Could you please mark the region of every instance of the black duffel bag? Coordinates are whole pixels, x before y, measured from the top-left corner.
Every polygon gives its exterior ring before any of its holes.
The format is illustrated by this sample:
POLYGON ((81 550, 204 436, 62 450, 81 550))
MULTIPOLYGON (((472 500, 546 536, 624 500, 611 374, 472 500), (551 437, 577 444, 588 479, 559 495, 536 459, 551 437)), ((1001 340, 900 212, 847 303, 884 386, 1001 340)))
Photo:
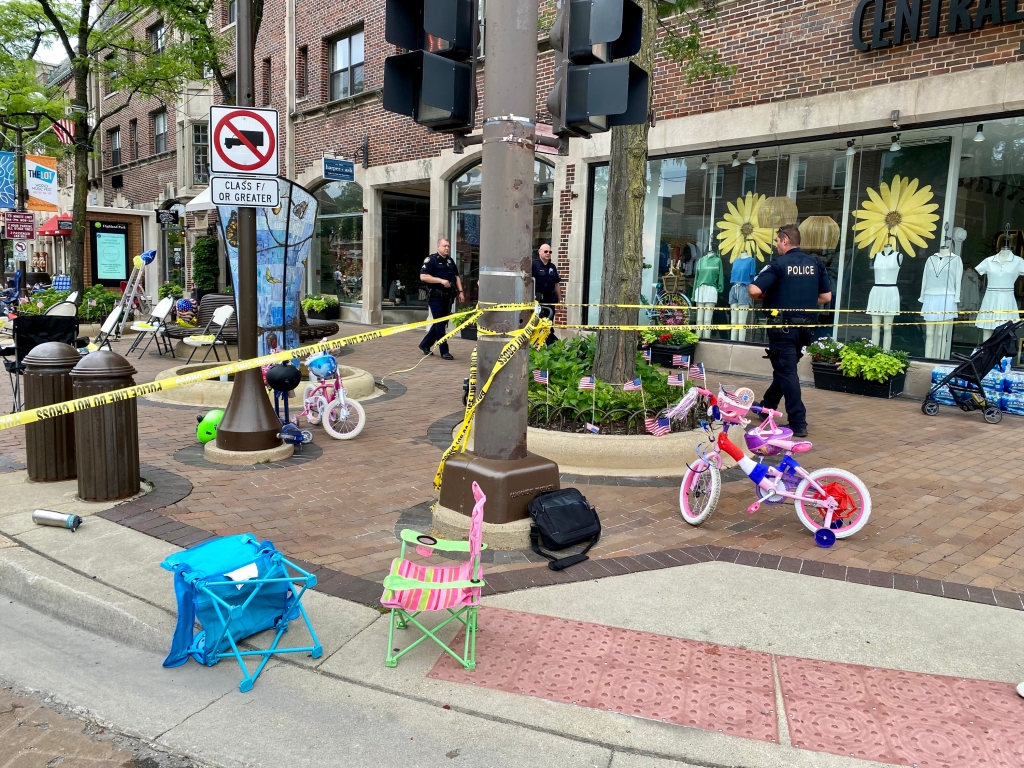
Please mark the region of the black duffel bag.
POLYGON ((528 509, 532 522, 530 535, 532 551, 550 560, 548 567, 553 570, 560 570, 588 559, 586 554, 600 538, 601 526, 597 513, 577 488, 569 488, 539 494, 530 503, 528 509), (558 551, 589 541, 580 553, 562 558, 557 558, 541 549, 558 551))

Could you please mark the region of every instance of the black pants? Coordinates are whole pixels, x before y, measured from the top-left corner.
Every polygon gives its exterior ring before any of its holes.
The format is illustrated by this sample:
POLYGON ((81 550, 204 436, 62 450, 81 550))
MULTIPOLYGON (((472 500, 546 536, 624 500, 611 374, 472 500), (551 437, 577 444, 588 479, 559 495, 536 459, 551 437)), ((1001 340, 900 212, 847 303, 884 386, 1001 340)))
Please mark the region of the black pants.
MULTIPOLYGON (((436 294, 432 291, 429 296, 428 303, 432 318, 444 317, 451 314, 453 296, 449 294, 436 294)), ((431 325, 419 345, 421 349, 428 349, 439 339, 445 335, 447 327, 447 320, 440 322, 436 322, 431 325)), ((439 350, 442 355, 450 353, 447 342, 441 344, 439 350)))
POLYGON ((789 426, 794 429, 807 427, 806 408, 802 402, 800 385, 797 370, 797 364, 802 355, 802 349, 813 341, 813 327, 791 327, 768 330, 768 354, 773 370, 773 380, 761 401, 761 405, 774 409, 778 408, 780 402, 784 397, 789 426))

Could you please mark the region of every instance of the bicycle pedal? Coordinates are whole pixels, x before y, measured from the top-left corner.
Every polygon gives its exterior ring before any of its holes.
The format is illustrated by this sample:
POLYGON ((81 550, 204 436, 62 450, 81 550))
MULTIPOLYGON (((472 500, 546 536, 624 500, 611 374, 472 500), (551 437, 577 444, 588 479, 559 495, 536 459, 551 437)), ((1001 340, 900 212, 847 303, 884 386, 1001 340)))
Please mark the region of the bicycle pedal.
POLYGON ((759 511, 761 503, 762 502, 758 501, 751 504, 747 509, 747 513, 752 515, 759 511))

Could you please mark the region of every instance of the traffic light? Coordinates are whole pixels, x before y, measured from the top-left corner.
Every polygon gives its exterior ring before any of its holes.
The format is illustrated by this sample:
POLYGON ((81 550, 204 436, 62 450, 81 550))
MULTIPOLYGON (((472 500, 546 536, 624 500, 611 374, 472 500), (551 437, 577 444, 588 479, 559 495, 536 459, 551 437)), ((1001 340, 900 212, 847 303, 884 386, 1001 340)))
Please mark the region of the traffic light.
POLYGON ((614 125, 642 124, 648 117, 648 73, 630 61, 613 61, 632 56, 639 51, 641 43, 643 10, 631 0, 562 0, 548 39, 555 52, 554 86, 547 100, 547 107, 552 116, 554 134, 561 136, 583 136, 606 131, 614 125))
POLYGON ((409 52, 385 58, 383 106, 386 110, 411 117, 418 123, 438 132, 464 132, 472 129, 475 109, 475 65, 477 41, 477 8, 475 0, 386 0, 385 37, 387 41, 409 52))

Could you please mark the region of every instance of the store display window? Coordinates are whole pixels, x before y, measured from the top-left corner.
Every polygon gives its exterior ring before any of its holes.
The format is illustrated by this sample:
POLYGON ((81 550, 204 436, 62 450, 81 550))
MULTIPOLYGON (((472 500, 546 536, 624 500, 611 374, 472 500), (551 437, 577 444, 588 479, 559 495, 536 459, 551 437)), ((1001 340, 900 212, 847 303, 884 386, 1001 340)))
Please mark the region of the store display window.
POLYGON ((316 294, 331 294, 336 296, 342 304, 359 306, 362 302, 363 284, 363 190, 359 184, 351 182, 332 181, 315 191, 320 208, 317 220, 316 235, 319 247, 314 246, 311 252, 314 264, 310 272, 310 292, 316 294))

